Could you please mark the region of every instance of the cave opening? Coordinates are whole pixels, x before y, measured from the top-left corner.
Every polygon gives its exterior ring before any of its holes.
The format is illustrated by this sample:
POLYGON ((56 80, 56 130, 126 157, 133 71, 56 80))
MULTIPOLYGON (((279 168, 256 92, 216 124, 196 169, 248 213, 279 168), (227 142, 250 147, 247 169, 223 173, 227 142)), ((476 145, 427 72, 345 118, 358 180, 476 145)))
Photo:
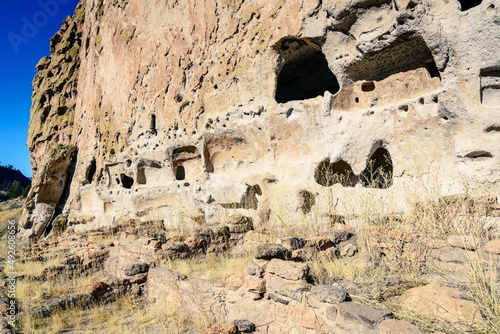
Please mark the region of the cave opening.
POLYGON ((175 174, 176 180, 185 180, 186 174, 185 175, 185 170, 184 166, 180 165, 176 167, 176 171, 175 174))
POLYGON ((482 104, 487 106, 494 107, 500 105, 500 67, 493 67, 491 68, 485 68, 480 70, 480 100, 482 104))
POLYGON ((86 178, 87 182, 91 184, 93 181, 94 176, 96 172, 96 161, 97 160, 93 159, 90 164, 86 171, 86 178))
POLYGON ((134 183, 134 179, 124 174, 121 174, 120 178, 121 180, 121 184, 124 188, 129 189, 131 189, 134 183))
POLYGON ((383 189, 389 188, 393 183, 393 167, 392 160, 390 154, 386 148, 380 147, 372 154, 368 162, 366 167, 363 171, 360 176, 361 182, 364 187, 383 189))
POLYGON ((375 90, 375 83, 372 81, 368 81, 363 83, 362 82, 361 89, 364 92, 369 92, 375 90))
POLYGON ((336 77, 330 69, 326 58, 318 44, 304 39, 288 38, 284 38, 274 47, 280 54, 280 59, 283 64, 278 74, 275 98, 278 103, 284 103, 295 100, 303 100, 313 98, 322 95, 327 91, 333 94, 337 93, 340 89, 339 83, 336 77))
POLYGON ((466 11, 481 4, 482 2, 482 0, 457 0, 460 2, 461 6, 461 11, 466 11))
MULTIPOLYGON (((431 78, 441 78, 440 73, 431 51, 425 41, 421 36, 414 34, 406 34, 399 37, 380 50, 367 52, 356 61, 347 66, 346 71, 347 76, 354 82, 363 80, 366 81, 380 81, 394 74, 425 67, 431 78)), ((372 85, 365 83, 364 91, 369 91, 372 85)))
POLYGON ((149 131, 154 134, 157 134, 156 123, 156 116, 155 114, 151 114, 150 117, 150 122, 149 131))
POLYGON ((142 166, 138 168, 137 173, 137 183, 143 185, 145 185, 147 182, 145 170, 146 169, 142 166))
POLYGON ((346 162, 342 160, 336 161, 338 162, 330 163, 330 159, 326 159, 319 163, 315 170, 314 175, 315 181, 322 186, 327 187, 331 186, 336 183, 340 183, 343 187, 354 187, 358 181, 357 176, 353 172, 351 166, 346 162))

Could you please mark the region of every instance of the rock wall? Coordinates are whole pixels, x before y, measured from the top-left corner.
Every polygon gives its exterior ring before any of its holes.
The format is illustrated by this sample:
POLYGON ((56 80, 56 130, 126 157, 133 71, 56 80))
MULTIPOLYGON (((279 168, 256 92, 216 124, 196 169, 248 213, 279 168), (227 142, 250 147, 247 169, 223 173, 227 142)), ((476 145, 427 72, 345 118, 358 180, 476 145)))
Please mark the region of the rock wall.
POLYGON ((500 185, 499 141, 500 73, 500 32, 498 3, 492 0, 470 2, 451 0, 360 0, 316 1, 310 0, 152 1, 82 0, 73 17, 66 20, 51 41, 51 57, 42 59, 37 66, 28 142, 31 153, 34 179, 23 218, 24 234, 35 238, 51 232, 53 221, 76 230, 96 228, 126 220, 163 220, 167 227, 188 226, 202 222, 213 222, 232 212, 244 213, 264 225, 274 218, 291 222, 310 219, 327 224, 333 215, 357 214, 358 204, 369 199, 376 210, 397 211, 419 197, 421 191, 430 189, 435 197, 464 192, 497 192, 500 185))

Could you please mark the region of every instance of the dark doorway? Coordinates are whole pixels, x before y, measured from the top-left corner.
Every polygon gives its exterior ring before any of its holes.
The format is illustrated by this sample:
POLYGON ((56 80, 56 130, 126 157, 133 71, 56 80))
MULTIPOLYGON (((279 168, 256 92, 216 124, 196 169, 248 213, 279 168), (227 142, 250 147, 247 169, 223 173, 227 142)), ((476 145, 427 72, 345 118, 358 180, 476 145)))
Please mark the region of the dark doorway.
POLYGON ((331 186, 336 183, 340 183, 343 187, 353 187, 358 182, 358 178, 353 172, 351 166, 346 162, 342 160, 336 161, 338 162, 330 163, 330 159, 326 159, 319 163, 315 170, 314 177, 316 182, 321 185, 327 187, 331 186))
POLYGON ((127 189, 131 189, 134 183, 134 179, 124 174, 121 174, 121 183, 123 187, 127 189))
POLYGON ((313 98, 324 94, 326 90, 335 95, 340 89, 337 79, 328 66, 328 63, 324 55, 319 48, 313 47, 304 40, 289 38, 281 41, 279 49, 280 53, 286 55, 285 62, 278 75, 275 98, 278 103, 284 103, 295 100, 301 100, 313 98))
POLYGON ((459 0, 459 1, 461 5, 461 11, 466 11, 481 4, 482 2, 482 0, 459 0))
POLYGON ((378 148, 372 155, 369 160, 367 166, 360 176, 363 186, 372 188, 385 189, 390 187, 393 183, 393 169, 392 160, 389 152, 384 148, 378 148))
POLYGON ((185 178, 185 170, 184 166, 180 165, 181 166, 177 166, 175 176, 176 176, 176 180, 184 180, 185 178))

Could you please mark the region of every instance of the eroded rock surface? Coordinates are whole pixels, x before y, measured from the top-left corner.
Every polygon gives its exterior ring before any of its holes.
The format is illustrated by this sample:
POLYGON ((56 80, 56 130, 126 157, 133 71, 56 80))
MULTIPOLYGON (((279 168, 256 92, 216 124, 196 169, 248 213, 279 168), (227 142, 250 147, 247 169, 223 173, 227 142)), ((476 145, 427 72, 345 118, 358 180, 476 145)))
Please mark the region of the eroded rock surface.
MULTIPOLYGON (((217 222, 229 212, 253 217, 255 225, 272 220, 316 220, 327 227, 338 219, 330 213, 332 202, 338 215, 355 212, 350 198, 369 199, 376 205, 394 204, 391 210, 397 211, 420 192, 415 180, 423 181, 440 196, 471 190, 498 192, 500 173, 498 134, 499 82, 500 78, 498 7, 490 0, 466 7, 465 2, 408 0, 386 1, 358 0, 326 1, 301 0, 281 1, 187 1, 175 2, 130 0, 126 2, 91 0, 81 2, 72 18, 68 18, 51 41, 51 55, 37 64, 28 143, 33 167, 33 184, 23 219, 24 234, 35 238, 68 228, 76 231, 113 225, 130 219, 159 220, 171 227, 217 222)), ((237 224, 230 228, 246 228, 237 224)))

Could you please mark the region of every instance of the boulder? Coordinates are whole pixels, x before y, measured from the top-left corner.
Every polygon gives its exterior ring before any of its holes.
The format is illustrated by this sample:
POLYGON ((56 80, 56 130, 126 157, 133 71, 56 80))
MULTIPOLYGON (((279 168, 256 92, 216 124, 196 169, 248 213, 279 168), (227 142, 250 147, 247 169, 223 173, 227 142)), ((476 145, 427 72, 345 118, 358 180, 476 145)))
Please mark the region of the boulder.
POLYGON ((325 232, 321 233, 322 236, 327 237, 331 240, 334 245, 336 245, 342 242, 344 242, 348 240, 355 235, 354 230, 344 229, 346 230, 337 230, 325 232))
POLYGON ((147 272, 149 269, 149 265, 146 263, 135 263, 137 264, 132 264, 125 267, 124 270, 124 274, 127 276, 133 276, 138 274, 147 272))
POLYGON ((428 285, 407 290, 400 298, 400 304, 416 315, 434 321, 468 324, 472 323, 481 324, 484 322, 479 308, 475 303, 471 301, 465 293, 454 288, 444 287, 434 284, 428 284, 428 285))
POLYGON ((347 291, 337 286, 319 285, 311 288, 310 293, 310 298, 312 297, 323 303, 338 304, 344 302, 348 297, 347 291))
POLYGON ((275 242, 278 244, 282 245, 291 251, 299 249, 305 246, 306 242, 305 239, 298 237, 287 237, 285 238, 280 238, 275 242))
POLYGON ((269 274, 278 276, 285 279, 292 280, 301 280, 307 278, 309 271, 309 267, 307 263, 295 262, 286 261, 278 259, 272 259, 268 264, 266 268, 266 273, 269 274))
POLYGON ((346 302, 339 304, 338 309, 339 312, 344 321, 352 322, 356 322, 368 328, 373 328, 379 323, 383 320, 392 317, 392 311, 382 308, 359 304, 352 302, 346 302))
POLYGON ((86 287, 87 293, 97 298, 103 295, 112 289, 109 285, 103 282, 96 281, 91 283, 86 287))
POLYGON ((233 323, 236 326, 239 333, 251 333, 255 331, 256 327, 253 323, 247 320, 234 320, 233 323))
POLYGON ((254 256, 256 259, 260 259, 269 260, 275 258, 287 260, 291 257, 290 251, 281 245, 268 243, 266 244, 261 244, 255 249, 254 256))
POLYGON ((267 280, 267 284, 266 287, 268 292, 273 292, 279 295, 283 296, 299 301, 301 301, 303 297, 311 288, 311 285, 303 281, 293 281, 284 279, 274 276, 267 280))

